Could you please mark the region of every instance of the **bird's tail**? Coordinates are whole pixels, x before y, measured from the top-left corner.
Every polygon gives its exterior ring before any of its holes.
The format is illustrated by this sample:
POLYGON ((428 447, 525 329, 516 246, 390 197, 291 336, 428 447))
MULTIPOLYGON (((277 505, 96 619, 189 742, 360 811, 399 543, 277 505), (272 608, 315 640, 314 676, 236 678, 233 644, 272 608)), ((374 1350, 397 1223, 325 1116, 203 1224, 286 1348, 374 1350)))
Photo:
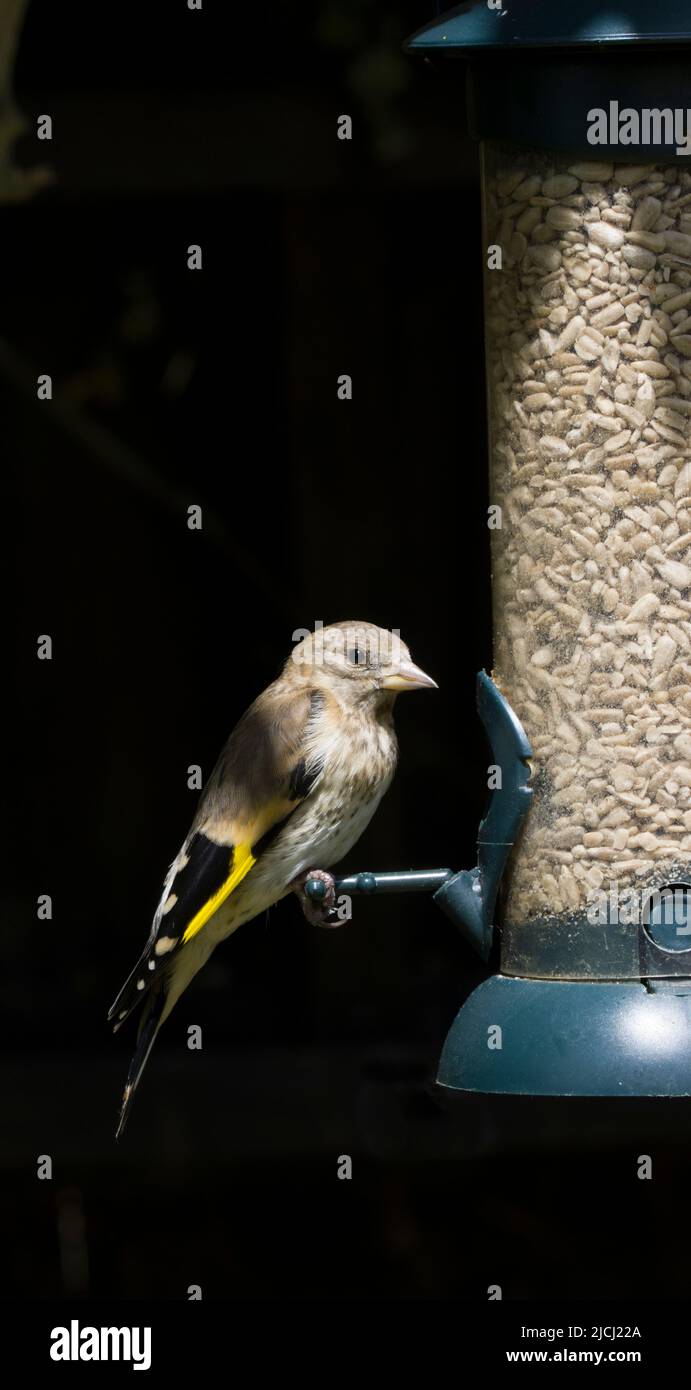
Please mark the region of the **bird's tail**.
POLYGON ((154 986, 146 999, 138 1030, 136 1047, 129 1068, 116 1133, 116 1139, 120 1139, 125 1127, 131 1102, 147 1061, 163 1018, 167 997, 162 979, 158 988, 154 986))

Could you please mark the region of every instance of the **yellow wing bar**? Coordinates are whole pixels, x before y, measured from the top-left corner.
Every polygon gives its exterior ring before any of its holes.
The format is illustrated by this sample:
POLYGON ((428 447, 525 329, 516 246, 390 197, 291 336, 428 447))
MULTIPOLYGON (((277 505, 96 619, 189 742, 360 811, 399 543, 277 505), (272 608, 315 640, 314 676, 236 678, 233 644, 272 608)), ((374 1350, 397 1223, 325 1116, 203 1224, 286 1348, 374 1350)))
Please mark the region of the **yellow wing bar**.
POLYGON ((230 874, 221 886, 196 913, 187 926, 182 937, 182 944, 187 943, 201 930, 229 895, 242 881, 256 861, 253 855, 249 844, 235 846, 230 859, 230 874))

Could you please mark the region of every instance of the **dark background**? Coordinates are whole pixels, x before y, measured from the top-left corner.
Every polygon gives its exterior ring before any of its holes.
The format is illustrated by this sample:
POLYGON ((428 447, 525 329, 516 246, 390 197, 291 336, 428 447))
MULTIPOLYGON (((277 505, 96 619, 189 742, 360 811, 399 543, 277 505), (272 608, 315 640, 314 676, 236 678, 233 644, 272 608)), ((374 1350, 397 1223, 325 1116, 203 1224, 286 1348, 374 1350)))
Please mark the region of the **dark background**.
POLYGON ((688 1119, 677 1103, 638 1107, 628 1130, 615 1103, 477 1101, 447 1115, 430 1094, 438 1055, 458 1005, 484 973, 450 924, 426 898, 356 900, 353 923, 334 933, 308 928, 292 898, 224 944, 179 1004, 157 1043, 122 1143, 112 1136, 134 1028, 111 1038, 104 1015, 144 943, 166 868, 188 828, 197 798, 185 785, 191 762, 208 774, 233 723, 288 656, 294 629, 354 616, 397 628, 441 688, 397 703, 402 758, 394 787, 345 868, 470 866, 484 799, 486 752, 474 709, 474 672, 491 664, 477 152, 465 136, 461 84, 404 56, 402 40, 434 15, 420 0, 331 0, 247 7, 70 3, 31 0, 14 81, 30 130, 15 147, 18 165, 51 164, 56 182, 27 203, 3 207, 0 368, 13 713, 5 724, 4 777, 11 804, 3 876, 1 1285, 5 1295, 184 1299, 193 1283, 209 1298, 485 1298, 488 1283, 501 1283, 505 1298, 689 1295, 687 1247, 669 1229, 688 1190, 688 1119), (635 1156, 654 1147, 655 1182, 637 1182, 635 1156), (40 145, 31 133, 39 112, 53 115, 54 141, 40 145), (52 374, 54 401, 36 401, 36 376, 52 374), (203 272, 187 271, 187 244, 202 244, 203 272), (336 140, 337 115, 353 116, 353 142, 336 140), (339 373, 353 375, 353 402, 336 400, 339 373), (36 661, 36 638, 53 636, 53 662, 36 661), (186 507, 203 504, 204 530, 188 531, 186 507), (52 895, 53 921, 36 921, 36 897, 52 895), (53 1157, 53 1181, 36 1180, 38 1154, 53 1157), (353 1156, 353 1181, 336 1179, 338 1155, 353 1156), (203 1026, 203 1051, 187 1051, 189 1024, 203 1026))

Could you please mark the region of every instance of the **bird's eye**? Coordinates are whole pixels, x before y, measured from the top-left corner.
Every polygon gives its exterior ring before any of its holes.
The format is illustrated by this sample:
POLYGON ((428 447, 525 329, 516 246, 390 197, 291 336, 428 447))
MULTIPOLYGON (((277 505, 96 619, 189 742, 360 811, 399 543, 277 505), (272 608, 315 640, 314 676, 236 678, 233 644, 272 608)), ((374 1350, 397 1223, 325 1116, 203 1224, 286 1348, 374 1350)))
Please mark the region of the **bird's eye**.
POLYGON ((357 642, 352 647, 348 648, 346 655, 348 662, 353 665, 362 666, 367 665, 367 650, 357 642))

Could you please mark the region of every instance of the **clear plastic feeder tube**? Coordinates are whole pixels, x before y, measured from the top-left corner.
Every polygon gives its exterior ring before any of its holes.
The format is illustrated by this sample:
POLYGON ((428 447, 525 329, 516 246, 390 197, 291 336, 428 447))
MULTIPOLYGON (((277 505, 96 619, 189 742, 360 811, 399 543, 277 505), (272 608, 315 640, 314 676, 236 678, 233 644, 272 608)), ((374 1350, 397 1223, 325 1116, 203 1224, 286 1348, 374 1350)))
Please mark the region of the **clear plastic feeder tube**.
POLYGON ((483 146, 486 347, 490 430, 490 503, 501 508, 500 525, 492 531, 495 680, 523 723, 533 748, 533 803, 507 875, 504 927, 581 919, 601 893, 638 894, 688 878, 691 865, 691 175, 682 164, 613 165, 489 143, 483 146))

